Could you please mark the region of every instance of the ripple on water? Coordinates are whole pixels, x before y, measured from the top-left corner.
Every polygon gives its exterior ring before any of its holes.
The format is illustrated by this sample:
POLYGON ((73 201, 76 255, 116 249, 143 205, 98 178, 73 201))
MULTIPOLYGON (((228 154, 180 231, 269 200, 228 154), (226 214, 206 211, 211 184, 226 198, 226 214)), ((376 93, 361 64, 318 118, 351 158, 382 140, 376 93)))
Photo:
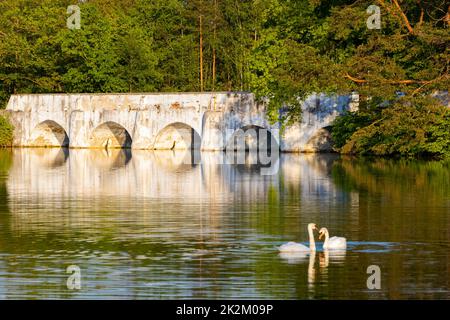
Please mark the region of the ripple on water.
POLYGON ((357 253, 357 252, 364 253, 379 253, 392 252, 400 249, 401 243, 391 242, 371 242, 357 241, 355 242, 351 241, 347 243, 347 251, 351 251, 357 253))
MULTIPOLYGON (((449 224, 449 170, 437 164, 410 164, 381 161, 359 161, 330 158, 326 155, 280 155, 279 175, 264 178, 257 172, 242 167, 224 166, 207 160, 182 172, 161 171, 161 159, 148 152, 136 153, 119 167, 121 155, 90 151, 71 150, 63 165, 59 164, 54 170, 40 165, 41 156, 32 150, 15 150, 12 165, 0 191, 0 224, 0 297, 13 298, 97 299, 116 298, 218 298, 293 299, 326 298, 335 299, 402 298, 449 298, 448 281, 449 235, 443 227, 449 224), (315 257, 310 253, 285 257, 279 255, 278 246, 292 240, 307 239, 305 227, 309 221, 325 222, 331 229, 359 240, 376 239, 400 242, 350 241, 344 254, 331 250, 324 251, 322 242, 318 242, 315 257), (361 267, 373 261, 383 269, 384 288, 379 295, 365 289, 367 275, 361 267), (66 267, 72 264, 80 265, 83 291, 68 293, 66 287, 66 267), (105 169, 105 162, 113 164, 114 170, 105 169), (400 221, 386 228, 386 221, 400 221), (363 232, 368 238, 358 238, 363 232)), ((46 159, 52 153, 45 150, 46 159)))

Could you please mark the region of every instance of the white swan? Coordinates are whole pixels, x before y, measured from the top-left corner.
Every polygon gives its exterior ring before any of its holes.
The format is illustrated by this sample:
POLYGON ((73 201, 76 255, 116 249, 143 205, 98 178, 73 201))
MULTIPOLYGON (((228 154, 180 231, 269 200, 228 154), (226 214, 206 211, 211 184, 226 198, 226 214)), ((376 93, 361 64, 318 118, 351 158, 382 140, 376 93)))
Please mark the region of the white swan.
POLYGON ((314 229, 318 230, 316 224, 312 223, 311 222, 308 226, 309 241, 310 245, 309 247, 302 244, 297 243, 293 242, 290 242, 282 245, 278 248, 280 252, 304 252, 315 251, 316 249, 313 232, 314 229))
POLYGON ((327 228, 324 227, 320 229, 319 234, 319 240, 324 236, 326 237, 325 238, 323 246, 324 249, 346 249, 347 244, 346 243, 346 238, 342 237, 336 237, 336 236, 329 238, 329 233, 327 228))

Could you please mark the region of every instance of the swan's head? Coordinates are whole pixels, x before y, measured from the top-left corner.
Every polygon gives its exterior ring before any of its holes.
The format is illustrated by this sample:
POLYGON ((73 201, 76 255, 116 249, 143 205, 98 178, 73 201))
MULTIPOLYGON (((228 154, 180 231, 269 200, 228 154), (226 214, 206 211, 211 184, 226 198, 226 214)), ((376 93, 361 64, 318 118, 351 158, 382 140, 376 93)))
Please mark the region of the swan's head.
POLYGON ((316 224, 314 223, 309 223, 308 225, 308 229, 314 230, 318 230, 318 228, 316 224))
POLYGON ((319 240, 324 236, 327 234, 328 234, 328 232, 327 228, 324 227, 320 229, 319 232, 319 240))

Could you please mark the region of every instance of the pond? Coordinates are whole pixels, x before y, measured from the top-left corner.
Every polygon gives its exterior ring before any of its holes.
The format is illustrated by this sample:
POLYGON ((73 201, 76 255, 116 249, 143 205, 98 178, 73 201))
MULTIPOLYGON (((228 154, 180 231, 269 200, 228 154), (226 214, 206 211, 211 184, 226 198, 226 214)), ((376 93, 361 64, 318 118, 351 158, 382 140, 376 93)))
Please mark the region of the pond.
POLYGON ((200 153, 201 163, 188 163, 192 156, 188 151, 157 151, 37 149, 0 150, 0 299, 220 299, 450 299, 450 163, 376 159, 352 159, 330 154, 282 154, 273 175, 261 175, 259 166, 251 163, 239 165, 223 164, 220 153, 200 153), (327 227, 332 235, 347 237, 348 245, 346 252, 325 251, 319 241, 317 253, 293 256, 280 255, 277 247, 289 241, 308 243, 307 225, 312 222, 327 227), (368 266, 378 266, 381 289, 369 289, 368 284, 368 266), (68 281, 72 275, 70 266, 78 268, 81 288, 69 288, 68 281))

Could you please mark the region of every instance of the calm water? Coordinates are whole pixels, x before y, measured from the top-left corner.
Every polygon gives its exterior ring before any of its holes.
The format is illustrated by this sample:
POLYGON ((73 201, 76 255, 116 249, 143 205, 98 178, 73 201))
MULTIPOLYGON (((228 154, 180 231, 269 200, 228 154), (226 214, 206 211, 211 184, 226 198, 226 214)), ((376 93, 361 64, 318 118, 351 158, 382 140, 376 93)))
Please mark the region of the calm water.
POLYGON ((47 299, 114 298, 126 299, 157 298, 189 298, 360 299, 450 299, 450 163, 344 159, 334 155, 282 155, 277 175, 261 176, 256 165, 220 165, 220 154, 202 153, 202 165, 189 165, 183 152, 78 151, 54 149, 16 149, 0 151, 0 298, 43 298, 47 299), (314 255, 291 257, 280 256, 276 247, 288 241, 306 242, 307 238, 306 226, 310 221, 328 227, 332 235, 345 236, 350 243, 346 254, 335 254, 319 251, 314 255), (66 267, 77 264, 81 269, 82 290, 68 291, 66 267), (367 290, 367 270, 371 264, 381 267, 381 290, 367 290))

